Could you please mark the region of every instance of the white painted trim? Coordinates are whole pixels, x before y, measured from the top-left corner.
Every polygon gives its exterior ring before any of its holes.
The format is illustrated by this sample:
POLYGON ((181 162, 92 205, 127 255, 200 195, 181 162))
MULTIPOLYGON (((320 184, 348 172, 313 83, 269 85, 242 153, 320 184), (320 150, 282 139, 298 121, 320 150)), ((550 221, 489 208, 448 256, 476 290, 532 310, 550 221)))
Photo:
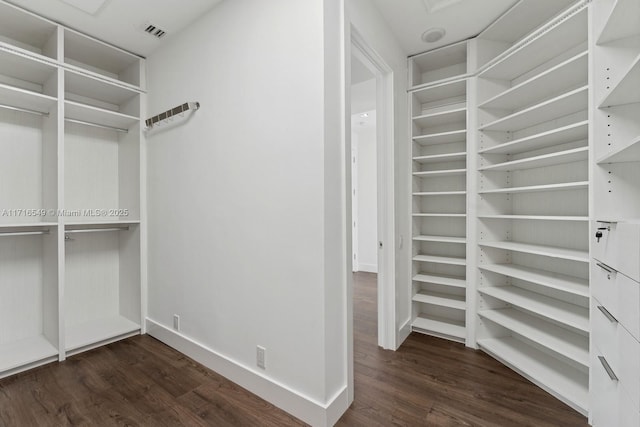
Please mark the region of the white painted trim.
POLYGON ((373 264, 368 264, 359 263, 357 264, 358 270, 356 270, 362 272, 377 273, 378 271, 377 265, 373 264))
POLYGON ((313 426, 333 426, 349 406, 347 386, 343 388, 326 403, 322 403, 268 377, 260 372, 231 359, 180 333, 170 329, 151 319, 147 318, 146 323, 148 334, 228 379, 305 422, 313 426))
POLYGON ((397 350, 403 343, 408 337, 412 331, 411 322, 411 318, 408 318, 402 325, 400 328, 396 337, 396 344, 395 349, 397 350))
MULTIPOLYGON (((396 338, 395 319, 395 256, 394 249, 395 245, 394 176, 394 145, 393 70, 389 67, 381 56, 371 48, 355 27, 351 26, 350 31, 350 41, 346 56, 349 63, 353 54, 376 76, 377 87, 376 102, 377 126, 377 134, 378 222, 378 238, 382 245, 379 249, 378 262, 378 345, 386 349, 395 349, 396 338)), ((348 304, 353 304, 351 299, 348 304)))

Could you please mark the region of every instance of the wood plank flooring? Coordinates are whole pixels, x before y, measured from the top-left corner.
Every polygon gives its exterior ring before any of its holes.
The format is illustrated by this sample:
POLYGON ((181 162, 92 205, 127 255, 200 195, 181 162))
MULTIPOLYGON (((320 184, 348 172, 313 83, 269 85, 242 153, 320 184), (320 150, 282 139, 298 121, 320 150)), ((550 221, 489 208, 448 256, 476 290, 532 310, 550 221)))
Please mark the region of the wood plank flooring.
MULTIPOLYGON (((51 426, 297 426, 303 423, 231 382, 148 336, 139 336, 75 356, 63 363, 54 363, 0 381, 0 427, 51 426)), ((484 354, 454 343, 413 333, 398 352, 380 350, 376 344, 376 305, 375 274, 359 273, 355 276, 355 402, 339 422, 339 426, 569 426, 587 426, 586 419, 529 382, 484 354)))

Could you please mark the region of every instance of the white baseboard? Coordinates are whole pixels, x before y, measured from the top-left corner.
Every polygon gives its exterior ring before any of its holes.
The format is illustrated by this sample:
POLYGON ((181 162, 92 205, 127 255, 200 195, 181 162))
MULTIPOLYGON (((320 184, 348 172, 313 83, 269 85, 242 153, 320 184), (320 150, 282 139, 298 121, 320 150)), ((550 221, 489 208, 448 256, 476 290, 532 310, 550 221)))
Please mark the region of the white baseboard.
POLYGON ((376 264, 371 264, 359 263, 358 265, 358 269, 357 271, 363 272, 378 273, 378 268, 376 264))
POLYGON ((396 350, 401 346, 403 342, 407 339, 411 332, 411 318, 410 318, 405 321, 405 322, 401 327, 397 334, 396 335, 397 340, 396 345, 396 350))
POLYGON ((341 390, 327 403, 321 403, 269 378, 258 372, 216 352, 209 348, 159 323, 147 318, 146 323, 148 334, 182 353, 278 407, 311 425, 325 427, 334 425, 350 405, 346 386, 341 390))

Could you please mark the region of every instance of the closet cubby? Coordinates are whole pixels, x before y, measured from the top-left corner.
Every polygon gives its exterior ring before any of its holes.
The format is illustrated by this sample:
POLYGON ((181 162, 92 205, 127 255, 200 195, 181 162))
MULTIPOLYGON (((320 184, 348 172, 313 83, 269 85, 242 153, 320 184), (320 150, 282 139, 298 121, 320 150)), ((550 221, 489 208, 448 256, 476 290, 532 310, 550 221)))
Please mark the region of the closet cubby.
POLYGON ((592 289, 591 298, 591 359, 592 385, 590 390, 591 424, 596 427, 612 425, 637 425, 640 421, 640 294, 637 248, 640 244, 640 126, 638 119, 640 113, 640 5, 636 0, 595 0, 592 6, 592 23, 594 34, 591 47, 593 54, 593 120, 594 148, 593 173, 594 221, 590 232, 592 289))
POLYGON ((413 283, 412 287, 413 315, 412 326, 413 330, 465 343, 467 337, 466 320, 466 272, 467 266, 466 253, 467 193, 466 189, 467 169, 467 78, 467 42, 418 55, 409 59, 409 67, 415 88, 410 93, 412 117, 413 203, 413 283))
POLYGON ((57 227, 53 225, 46 225, 11 227, 0 225, 0 378, 31 368, 57 360, 59 351, 58 306, 58 264, 57 227))
POLYGON ((134 223, 123 223, 116 226, 112 225, 92 226, 69 225, 65 227, 65 349, 68 355, 140 332, 141 326, 140 257, 140 237, 139 226, 134 223))
MULTIPOLYGON (((588 412, 589 356, 589 157, 589 102, 588 9, 585 5, 574 6, 554 17, 544 16, 567 3, 540 12, 541 26, 537 28, 521 28, 519 33, 508 33, 500 44, 499 30, 507 21, 497 22, 480 36, 496 43, 477 43, 479 58, 490 58, 499 48, 506 49, 477 74, 477 163, 473 168, 477 174, 477 219, 474 227, 478 243, 475 278, 477 290, 477 346, 505 363, 580 412, 588 412)), ((516 16, 534 5, 521 2, 500 19, 508 20, 510 14, 516 16)))
POLYGON ((54 23, 37 16, 7 3, 3 2, 0 5, 0 47, 26 53, 38 57, 38 56, 58 61, 58 51, 57 36, 58 26, 54 23))
POLYGON ((411 89, 415 89, 442 81, 446 81, 464 77, 467 73, 467 41, 462 42, 410 57, 409 70, 409 80, 411 89))
POLYGON ((105 78, 120 84, 138 88, 142 86, 141 69, 142 65, 140 57, 69 29, 64 29, 64 64, 69 68, 77 69, 103 79, 105 78))

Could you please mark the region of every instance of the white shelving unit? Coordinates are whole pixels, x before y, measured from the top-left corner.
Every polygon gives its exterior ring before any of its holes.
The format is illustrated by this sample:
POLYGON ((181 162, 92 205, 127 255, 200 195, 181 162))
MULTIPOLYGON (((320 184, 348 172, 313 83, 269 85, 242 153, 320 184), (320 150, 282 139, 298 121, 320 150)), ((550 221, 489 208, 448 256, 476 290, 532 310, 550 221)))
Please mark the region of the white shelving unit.
POLYGON ((0 0, 0 145, 3 155, 0 159, 0 366, 1 378, 139 332, 142 328, 142 263, 140 233, 142 227, 140 205, 142 197, 140 176, 142 129, 140 123, 144 102, 144 59, 71 30, 0 0))
POLYGON ((590 235, 591 253, 591 361, 592 383, 590 391, 590 421, 593 426, 624 425, 634 426, 640 424, 640 331, 638 316, 640 309, 640 277, 637 273, 637 248, 640 240, 639 221, 640 215, 640 124, 637 119, 640 113, 640 3, 635 0, 595 0, 593 4, 592 18, 593 34, 591 49, 593 53, 593 132, 594 136, 593 189, 593 223, 590 235))
POLYGON ((413 330, 461 342, 466 342, 467 289, 466 280, 467 258, 466 254, 467 202, 466 182, 467 178, 467 43, 461 43, 409 58, 410 79, 414 86, 410 94, 412 103, 413 217, 413 330))
MULTIPOLYGON (((509 12, 478 38, 478 60, 494 57, 477 75, 477 116, 478 164, 468 166, 477 173, 477 266, 473 277, 478 289, 477 345, 482 349, 511 367, 583 414, 588 413, 589 355, 589 166, 589 96, 588 11, 586 6, 576 5, 554 17, 539 13, 544 20, 538 29, 526 28, 521 30, 521 42, 507 36, 503 43, 495 42, 503 25, 507 34, 516 29, 508 21, 509 12)), ((537 8, 530 2, 520 2, 509 14, 524 17, 524 12, 537 8)), ((566 2, 556 7, 555 13, 568 6, 566 2)))

